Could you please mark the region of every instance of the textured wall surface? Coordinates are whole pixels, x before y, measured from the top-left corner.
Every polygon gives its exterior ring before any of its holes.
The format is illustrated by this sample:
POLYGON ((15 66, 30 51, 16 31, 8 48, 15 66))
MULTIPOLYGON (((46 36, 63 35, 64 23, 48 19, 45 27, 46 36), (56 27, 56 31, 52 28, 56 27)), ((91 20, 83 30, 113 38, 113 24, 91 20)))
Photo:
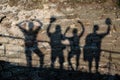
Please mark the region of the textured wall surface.
MULTIPOLYGON (((78 30, 78 35, 82 30, 82 29, 77 21, 79 20, 83 23, 85 30, 85 31, 83 35, 80 39, 81 51, 83 52, 83 46, 85 45, 85 41, 86 37, 88 34, 93 32, 93 27, 96 23, 98 25, 100 29, 99 29, 98 33, 103 33, 107 31, 107 29, 108 25, 104 23, 107 18, 110 18, 112 22, 110 33, 103 38, 102 41, 101 46, 102 50, 100 58, 101 58, 100 63, 100 71, 102 72, 106 72, 107 74, 108 68, 108 63, 111 62, 111 66, 113 70, 112 74, 120 73, 120 68, 119 70, 120 62, 120 15, 120 11, 118 7, 116 7, 115 2, 118 0, 0 0, 0 18, 4 17, 2 16, 7 16, 1 20, 0 27, 0 38, 0 60, 2 60, 15 64, 19 66, 26 66, 27 62, 26 63, 25 49, 24 40, 25 36, 21 31, 16 24, 23 21, 28 20, 36 19, 40 20, 43 24, 42 28, 39 32, 37 36, 37 40, 40 40, 44 42, 38 42, 38 46, 39 48, 45 56, 44 57, 44 67, 50 67, 51 62, 50 58, 51 56, 51 50, 50 43, 49 45, 50 40, 47 34, 47 28, 50 23, 50 19, 52 16, 56 17, 56 21, 52 24, 52 27, 50 31, 53 32, 55 31, 55 26, 60 24, 61 28, 63 34, 67 28, 68 27, 70 27, 70 29, 66 34, 67 38, 68 37, 72 36, 72 30, 75 28, 79 29, 78 30), (111 58, 110 56, 111 53, 111 58)), ((33 52, 32 57, 32 65, 36 68, 39 64, 39 57, 35 54, 33 52)), ((88 69, 87 64, 88 63, 83 60, 83 53, 80 54, 80 64, 79 69, 83 68, 88 69)), ((68 65, 67 59, 68 53, 70 47, 68 45, 64 51, 64 55, 65 59, 64 66, 66 69, 68 65)), ((70 45, 68 40, 65 40, 61 42, 66 45, 66 44, 70 45)), ((57 68, 59 66, 58 61, 58 59, 55 63, 55 67, 57 68)), ((23 25, 25 29, 28 29, 28 25, 27 23, 23 25)), ((72 61, 74 67, 75 65, 75 59, 73 57, 72 61)), ((34 22, 34 26, 38 26, 38 23, 34 22)))

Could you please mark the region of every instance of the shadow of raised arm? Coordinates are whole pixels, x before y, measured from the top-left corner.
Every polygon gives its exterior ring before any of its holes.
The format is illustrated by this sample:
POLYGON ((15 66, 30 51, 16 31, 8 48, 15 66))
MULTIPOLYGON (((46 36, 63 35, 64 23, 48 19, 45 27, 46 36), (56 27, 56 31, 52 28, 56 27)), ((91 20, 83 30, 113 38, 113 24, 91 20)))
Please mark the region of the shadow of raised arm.
POLYGON ((43 25, 41 21, 37 19, 33 19, 31 20, 39 23, 39 25, 35 30, 35 31, 33 32, 38 33, 40 29, 41 29, 43 25))
POLYGON ((81 26, 82 27, 82 31, 79 35, 79 38, 82 36, 85 31, 85 30, 84 26, 82 22, 78 20, 78 22, 81 26))
POLYGON ((22 32, 27 32, 27 30, 22 27, 22 24, 26 22, 30 22, 27 20, 20 22, 17 24, 16 23, 16 27, 17 25, 22 32))
POLYGON ((51 17, 50 20, 50 22, 47 28, 47 33, 49 37, 51 33, 50 34, 50 30, 52 23, 56 21, 56 18, 55 17, 51 17))
POLYGON ((107 31, 104 33, 98 34, 103 37, 109 34, 110 32, 110 27, 112 24, 112 22, 110 18, 107 18, 105 21, 106 25, 108 25, 107 31))
POLYGON ((6 16, 3 16, 0 20, 0 24, 2 22, 5 17, 6 19, 6 16))
POLYGON ((70 28, 71 27, 67 27, 67 28, 64 33, 63 36, 67 35, 66 34, 70 28))

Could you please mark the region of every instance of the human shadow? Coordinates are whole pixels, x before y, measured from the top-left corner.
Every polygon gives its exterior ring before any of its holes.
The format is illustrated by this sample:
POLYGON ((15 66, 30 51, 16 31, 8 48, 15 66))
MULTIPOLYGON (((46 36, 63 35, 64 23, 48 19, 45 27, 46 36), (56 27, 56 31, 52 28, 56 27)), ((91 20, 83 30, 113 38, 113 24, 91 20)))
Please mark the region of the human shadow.
POLYGON ((51 67, 54 68, 56 59, 59 58, 60 69, 63 69, 64 58, 63 51, 64 50, 66 46, 63 44, 62 45, 62 40, 64 40, 64 35, 62 34, 61 27, 60 25, 56 25, 55 30, 54 32, 50 32, 51 27, 53 22, 57 21, 56 20, 56 18, 55 17, 51 17, 50 19, 50 23, 47 28, 47 34, 50 39, 50 44, 49 42, 51 49, 51 67))
POLYGON ((85 30, 84 27, 83 23, 80 21, 77 22, 81 25, 82 30, 81 33, 78 34, 78 32, 77 28, 74 28, 72 32, 73 36, 69 37, 64 37, 69 40, 70 46, 70 51, 68 53, 68 58, 67 59, 69 68, 71 68, 73 70, 75 69, 73 68, 71 60, 74 55, 76 57, 75 61, 76 59, 76 69, 75 70, 78 70, 79 65, 80 61, 79 63, 80 58, 79 60, 81 52, 80 45, 80 39, 83 35, 85 30))
POLYGON ((109 18, 107 18, 105 22, 108 26, 107 31, 104 33, 97 33, 98 29, 99 31, 99 26, 98 25, 94 25, 93 29, 93 33, 88 34, 85 41, 85 45, 83 49, 84 56, 84 60, 87 61, 88 61, 89 71, 90 72, 91 72, 93 59, 95 59, 95 64, 96 72, 98 72, 99 65, 101 52, 101 46, 102 40, 105 36, 109 34, 110 30, 110 26, 112 23, 111 24, 111 19, 109 18))
POLYGON ((43 67, 44 59, 44 55, 40 50, 38 47, 38 43, 36 39, 37 37, 37 35, 42 26, 42 24, 39 20, 35 19, 31 20, 27 21, 29 20, 23 21, 17 24, 17 25, 19 28, 23 33, 25 37, 24 41, 25 47, 25 52, 27 64, 27 66, 32 67, 32 52, 36 53, 39 57, 40 58, 39 62, 40 60, 40 67, 42 68, 43 67), (33 22, 34 21, 40 24, 38 25, 40 26, 35 26, 33 22), (28 24, 28 30, 26 29, 25 28, 24 24, 28 24), (35 29, 33 28, 36 27, 35 29))

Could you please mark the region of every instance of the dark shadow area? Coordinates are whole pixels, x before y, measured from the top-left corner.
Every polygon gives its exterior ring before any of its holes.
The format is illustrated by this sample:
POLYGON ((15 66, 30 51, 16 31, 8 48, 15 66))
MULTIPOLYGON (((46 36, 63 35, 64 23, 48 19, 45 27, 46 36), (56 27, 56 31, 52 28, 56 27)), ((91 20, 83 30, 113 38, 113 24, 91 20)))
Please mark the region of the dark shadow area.
POLYGON ((105 22, 108 26, 107 31, 104 33, 97 33, 98 29, 99 31, 99 26, 98 25, 94 25, 93 29, 93 33, 88 34, 85 41, 85 45, 83 50, 84 52, 84 60, 87 61, 88 61, 89 68, 89 72, 91 72, 92 67, 93 59, 95 59, 95 64, 96 72, 98 72, 100 58, 101 52, 101 46, 102 40, 105 36, 109 34, 110 30, 110 26, 112 23, 111 24, 111 19, 109 18, 107 18, 105 22))
POLYGON ((51 67, 54 68, 56 59, 59 58, 60 69, 63 69, 64 58, 63 51, 64 50, 66 46, 63 44, 62 45, 62 40, 64 40, 64 34, 62 34, 61 26, 60 25, 56 25, 55 27, 55 31, 54 32, 50 32, 50 30, 52 26, 52 25, 54 21, 55 23, 56 19, 55 17, 51 17, 50 20, 50 22, 47 29, 47 34, 50 39, 50 44, 49 42, 51 49, 51 67))
POLYGON ((66 40, 67 38, 70 44, 70 51, 68 53, 68 58, 67 59, 69 68, 73 70, 75 69, 73 68, 71 60, 73 56, 74 57, 75 55, 76 60, 75 58, 76 63, 76 67, 75 70, 78 70, 79 65, 80 61, 79 63, 81 51, 80 46, 80 39, 82 36, 85 30, 84 27, 83 23, 80 21, 77 22, 81 25, 82 29, 81 33, 78 34, 78 32, 77 28, 74 28, 72 32, 73 36, 69 37, 66 37, 65 35, 66 40))
POLYGON ((32 52, 36 53, 39 57, 40 59, 40 67, 43 67, 44 57, 43 53, 39 50, 38 45, 38 41, 36 40, 38 33, 42 26, 42 24, 39 20, 35 19, 31 20, 27 21, 29 20, 23 21, 17 24, 17 25, 19 28, 23 33, 25 37, 24 41, 25 45, 25 52, 27 64, 27 66, 32 67, 32 52), (40 26, 35 26, 33 22, 34 21, 40 24, 38 25, 40 26), (29 30, 25 29, 25 25, 27 25, 28 23, 28 29, 29 30), (34 28, 35 27, 37 28, 34 28))
POLYGON ((6 16, 3 16, 0 20, 0 24, 2 22, 5 17, 6 19, 6 16))
POLYGON ((0 80, 120 80, 120 75, 116 74, 115 75, 111 75, 96 73, 91 73, 78 71, 74 71, 62 69, 61 71, 61 69, 45 68, 41 68, 31 67, 31 68, 23 66, 19 66, 15 65, 12 63, 7 62, 3 61, 0 61, 0 80))

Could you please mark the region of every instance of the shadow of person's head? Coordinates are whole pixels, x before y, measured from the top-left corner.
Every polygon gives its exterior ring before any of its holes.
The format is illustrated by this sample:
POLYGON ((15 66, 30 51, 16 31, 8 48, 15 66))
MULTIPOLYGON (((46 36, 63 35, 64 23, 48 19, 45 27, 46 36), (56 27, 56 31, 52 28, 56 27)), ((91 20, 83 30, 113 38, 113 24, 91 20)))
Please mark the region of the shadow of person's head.
POLYGON ((56 31, 57 32, 61 32, 61 26, 60 25, 56 25, 56 29, 55 27, 56 31))
POLYGON ((75 27, 72 32, 74 36, 75 35, 79 32, 78 31, 75 27))
POLYGON ((28 24, 28 28, 30 29, 27 30, 32 31, 33 31, 34 26, 33 22, 29 22, 28 24))
POLYGON ((99 26, 98 25, 94 25, 93 30, 95 32, 97 32, 99 30, 99 26))
POLYGON ((57 21, 56 20, 56 19, 53 15, 50 19, 50 23, 57 21))

